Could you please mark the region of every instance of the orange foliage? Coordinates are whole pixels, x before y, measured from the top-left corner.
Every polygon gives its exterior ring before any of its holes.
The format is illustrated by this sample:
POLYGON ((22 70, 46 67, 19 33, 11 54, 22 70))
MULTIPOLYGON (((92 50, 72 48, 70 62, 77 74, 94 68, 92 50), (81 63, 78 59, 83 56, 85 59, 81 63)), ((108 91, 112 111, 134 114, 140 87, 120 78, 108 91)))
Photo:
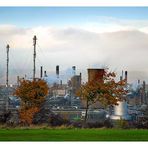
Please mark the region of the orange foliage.
POLYGON ((15 93, 15 95, 19 97, 21 99, 20 116, 21 122, 24 122, 30 124, 32 123, 32 120, 35 113, 39 111, 39 109, 44 101, 45 101, 45 97, 47 96, 48 92, 48 86, 46 82, 42 80, 28 81, 30 80, 24 80, 20 82, 20 85, 17 89, 15 93))
POLYGON ((115 80, 116 74, 113 72, 109 72, 105 71, 102 81, 98 80, 98 81, 95 80, 87 82, 86 84, 82 85, 80 89, 77 93, 77 94, 82 100, 86 107, 85 119, 85 123, 87 119, 87 113, 90 105, 92 105, 98 101, 99 102, 106 107, 110 105, 117 105, 117 102, 126 94, 125 85, 125 80, 119 81, 120 82, 115 82, 115 80))
POLYGON ((120 99, 121 101, 122 96, 126 94, 125 85, 125 80, 119 81, 120 82, 115 82, 114 77, 115 79, 116 75, 114 72, 109 72, 105 71, 103 79, 103 82, 97 81, 93 82, 95 81, 87 82, 86 84, 82 85, 80 89, 77 94, 81 99, 86 101, 88 104, 88 106, 93 104, 94 103, 98 101, 103 105, 105 106, 112 105, 117 105, 117 103, 120 99))
POLYGON ((45 98, 45 97, 48 93, 48 86, 45 81, 41 80, 31 81, 27 80, 23 80, 20 85, 17 89, 15 93, 15 95, 19 97, 20 99, 21 97, 22 106, 25 106, 26 108, 35 106, 38 107, 44 102, 45 98))
POLYGON ((32 124, 34 114, 38 112, 39 110, 39 108, 35 107, 31 107, 33 108, 25 109, 20 109, 19 113, 20 117, 20 122, 23 123, 28 124, 28 125, 32 124))

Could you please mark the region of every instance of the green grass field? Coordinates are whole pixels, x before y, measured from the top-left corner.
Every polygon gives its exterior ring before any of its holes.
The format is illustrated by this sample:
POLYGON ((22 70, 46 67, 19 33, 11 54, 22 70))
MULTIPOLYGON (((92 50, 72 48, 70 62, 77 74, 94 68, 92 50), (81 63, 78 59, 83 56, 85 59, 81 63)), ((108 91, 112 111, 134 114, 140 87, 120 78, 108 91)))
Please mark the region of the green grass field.
POLYGON ((131 130, 111 129, 0 129, 0 141, 148 141, 148 130, 131 130))

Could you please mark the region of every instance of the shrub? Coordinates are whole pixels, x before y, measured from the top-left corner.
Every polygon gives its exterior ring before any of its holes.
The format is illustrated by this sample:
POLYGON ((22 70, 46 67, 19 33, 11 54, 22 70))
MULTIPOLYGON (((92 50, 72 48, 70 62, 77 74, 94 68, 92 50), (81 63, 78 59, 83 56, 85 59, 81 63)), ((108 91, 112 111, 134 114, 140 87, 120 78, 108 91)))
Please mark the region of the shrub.
POLYGON ((116 121, 115 122, 114 126, 117 128, 121 128, 125 129, 129 128, 129 126, 128 121, 124 120, 125 119, 121 119, 116 121))
POLYGON ((112 128, 113 126, 113 124, 110 119, 106 119, 104 122, 104 126, 108 128, 112 128))

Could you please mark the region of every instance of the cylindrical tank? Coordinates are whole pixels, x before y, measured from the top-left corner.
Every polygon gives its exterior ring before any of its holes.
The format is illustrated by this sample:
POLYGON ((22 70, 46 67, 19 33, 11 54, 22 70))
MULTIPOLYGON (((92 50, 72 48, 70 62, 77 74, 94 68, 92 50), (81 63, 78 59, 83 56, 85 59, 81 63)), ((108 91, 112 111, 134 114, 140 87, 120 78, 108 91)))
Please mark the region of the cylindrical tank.
POLYGON ((127 102, 125 101, 120 101, 119 100, 118 105, 117 104, 114 108, 114 115, 120 116, 124 116, 128 115, 128 111, 127 102))

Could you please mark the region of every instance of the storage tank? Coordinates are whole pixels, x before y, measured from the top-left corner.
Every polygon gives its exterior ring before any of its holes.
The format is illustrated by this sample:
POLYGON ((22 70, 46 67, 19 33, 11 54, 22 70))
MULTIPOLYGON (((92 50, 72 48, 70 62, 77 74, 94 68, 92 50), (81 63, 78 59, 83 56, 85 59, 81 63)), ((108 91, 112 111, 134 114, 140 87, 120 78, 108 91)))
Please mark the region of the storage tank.
POLYGON ((127 102, 125 101, 122 101, 118 102, 118 105, 114 106, 114 113, 115 115, 124 116, 128 114, 127 102))
POLYGON ((117 120, 120 119, 130 120, 131 117, 129 116, 128 111, 128 106, 126 101, 124 99, 123 101, 119 101, 118 104, 119 105, 114 106, 114 113, 111 117, 111 119, 117 120))

